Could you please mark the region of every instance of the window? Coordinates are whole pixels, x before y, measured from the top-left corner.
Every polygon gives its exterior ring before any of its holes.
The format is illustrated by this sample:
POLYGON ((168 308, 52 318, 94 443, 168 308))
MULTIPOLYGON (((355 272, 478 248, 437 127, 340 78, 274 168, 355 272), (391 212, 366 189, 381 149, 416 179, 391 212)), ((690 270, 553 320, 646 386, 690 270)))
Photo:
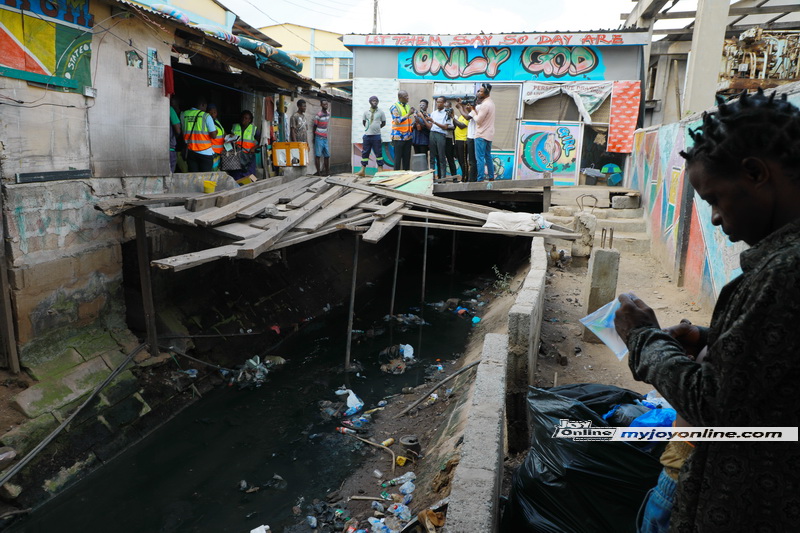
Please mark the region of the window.
POLYGON ((334 73, 333 64, 333 58, 323 57, 325 58, 315 58, 315 71, 314 78, 321 79, 334 79, 333 71, 334 73))
POLYGON ((339 58, 339 79, 353 79, 353 58, 339 58))

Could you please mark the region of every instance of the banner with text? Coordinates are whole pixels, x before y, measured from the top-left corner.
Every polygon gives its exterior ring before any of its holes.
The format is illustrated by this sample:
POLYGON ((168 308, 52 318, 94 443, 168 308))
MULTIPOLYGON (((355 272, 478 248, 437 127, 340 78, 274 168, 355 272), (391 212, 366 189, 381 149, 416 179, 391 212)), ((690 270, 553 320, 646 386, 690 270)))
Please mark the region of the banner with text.
POLYGON ((401 49, 398 55, 398 79, 462 80, 479 81, 521 81, 540 80, 559 81, 582 80, 604 80, 606 70, 599 48, 587 46, 545 46, 507 47, 422 47, 401 49))

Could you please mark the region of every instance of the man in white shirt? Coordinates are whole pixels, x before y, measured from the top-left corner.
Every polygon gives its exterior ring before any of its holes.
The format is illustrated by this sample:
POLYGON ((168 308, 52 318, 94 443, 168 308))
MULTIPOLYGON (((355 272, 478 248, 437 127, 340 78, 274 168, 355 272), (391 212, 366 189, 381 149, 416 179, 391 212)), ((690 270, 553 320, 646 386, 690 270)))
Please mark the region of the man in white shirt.
POLYGON ((441 96, 436 99, 436 109, 429 116, 425 118, 430 127, 430 147, 432 160, 435 160, 438 178, 443 179, 446 173, 446 165, 447 165, 445 148, 446 138, 446 132, 453 129, 453 123, 451 115, 445 109, 445 98, 441 96))
POLYGON ((494 167, 492 162, 491 151, 495 130, 495 105, 490 97, 491 87, 490 83, 482 83, 477 93, 477 102, 481 104, 473 109, 468 103, 465 107, 469 115, 476 123, 475 149, 477 168, 477 181, 494 180, 494 167))

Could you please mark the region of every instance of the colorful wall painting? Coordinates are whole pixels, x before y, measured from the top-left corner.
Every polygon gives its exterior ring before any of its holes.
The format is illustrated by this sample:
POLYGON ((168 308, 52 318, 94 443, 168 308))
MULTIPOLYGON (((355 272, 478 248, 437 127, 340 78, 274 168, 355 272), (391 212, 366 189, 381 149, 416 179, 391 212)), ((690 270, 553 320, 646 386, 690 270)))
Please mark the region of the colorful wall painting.
POLYGON ((535 46, 521 47, 499 46, 479 47, 419 47, 400 49, 398 56, 398 79, 462 80, 479 81, 529 81, 533 80, 568 81, 604 80, 606 68, 599 48, 591 46, 535 46))
POLYGON ((518 158, 517 165, 517 179, 533 179, 552 178, 555 185, 576 185, 578 181, 579 157, 581 151, 582 127, 581 123, 562 123, 531 121, 521 121, 520 125, 518 158))
POLYGON ((491 154, 494 167, 494 172, 495 180, 508 180, 513 179, 514 175, 515 159, 515 155, 514 151, 498 151, 492 150, 491 154))
POLYGON ((73 92, 82 92, 84 86, 91 86, 90 66, 93 17, 89 12, 89 0, 75 0, 68 2, 10 0, 0 4, 0 48, 3 52, 0 62, 3 76, 59 86, 73 92))

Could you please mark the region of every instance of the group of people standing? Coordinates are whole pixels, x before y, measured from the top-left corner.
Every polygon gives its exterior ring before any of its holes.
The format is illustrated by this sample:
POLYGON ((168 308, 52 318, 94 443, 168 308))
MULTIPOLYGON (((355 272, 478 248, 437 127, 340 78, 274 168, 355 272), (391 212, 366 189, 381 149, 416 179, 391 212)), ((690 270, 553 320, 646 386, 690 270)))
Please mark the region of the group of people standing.
MULTIPOLYGON (((407 91, 398 91, 398 101, 390 107, 392 129, 391 133, 395 170, 410 170, 411 152, 425 155, 428 167, 435 167, 439 179, 445 179, 448 170, 454 181, 494 181, 494 168, 491 155, 491 148, 494 135, 495 105, 491 98, 491 84, 483 83, 477 92, 474 104, 456 97, 455 107, 444 95, 435 98, 435 108, 428 113, 428 99, 421 99, 418 110, 408 104, 409 96, 407 91), (461 170, 460 176, 456 165, 456 159, 461 170)), ((379 170, 383 169, 384 164, 380 134, 380 130, 386 123, 386 116, 378 107, 379 100, 375 95, 369 98, 370 108, 362 116, 362 124, 366 129, 364 133, 360 175, 364 175, 369 161, 370 152, 374 153, 379 170)))
MULTIPOLYGON (((326 99, 320 101, 321 110, 314 117, 312 122, 313 140, 316 167, 317 169, 316 176, 330 176, 330 151, 328 133, 330 121, 329 103, 326 99)), ((308 122, 305 115, 307 102, 301 98, 296 105, 296 111, 290 119, 290 142, 308 142, 308 122)))
MULTIPOLYGON (((209 104, 204 97, 199 97, 192 107, 178 114, 178 100, 173 96, 170 102, 170 158, 171 172, 175 172, 179 152, 185 162, 187 172, 208 172, 220 169, 221 156, 225 148, 226 133, 218 119, 218 110, 216 104, 209 104)), ((239 122, 231 127, 230 143, 238 148, 240 169, 226 170, 235 180, 255 173, 255 155, 261 134, 253 123, 253 114, 248 110, 242 110, 239 122)))

